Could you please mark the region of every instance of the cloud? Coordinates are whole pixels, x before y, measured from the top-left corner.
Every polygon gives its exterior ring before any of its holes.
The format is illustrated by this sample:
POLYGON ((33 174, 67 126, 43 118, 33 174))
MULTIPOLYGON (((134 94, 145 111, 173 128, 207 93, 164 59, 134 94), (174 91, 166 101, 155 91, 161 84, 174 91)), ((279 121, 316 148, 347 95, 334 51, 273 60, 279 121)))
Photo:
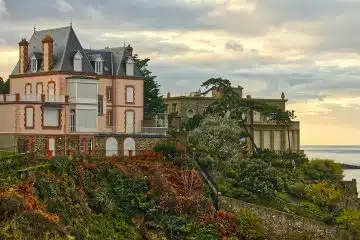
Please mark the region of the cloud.
POLYGON ((5 0, 0 0, 0 19, 1 19, 8 13, 7 9, 7 5, 5 0))
POLYGON ((239 43, 238 43, 235 41, 228 41, 225 45, 225 49, 230 50, 238 51, 242 52, 244 51, 244 47, 239 43))
POLYGON ((71 5, 65 0, 56 0, 55 8, 59 10, 59 11, 64 13, 68 13, 73 11, 73 9, 72 5, 71 5))

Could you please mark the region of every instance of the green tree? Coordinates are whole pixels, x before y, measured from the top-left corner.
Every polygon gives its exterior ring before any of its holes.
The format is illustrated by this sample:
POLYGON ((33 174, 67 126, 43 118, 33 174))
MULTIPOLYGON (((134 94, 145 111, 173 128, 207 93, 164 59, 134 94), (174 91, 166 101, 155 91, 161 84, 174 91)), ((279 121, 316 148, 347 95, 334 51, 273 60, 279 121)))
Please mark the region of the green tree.
POLYGON ((337 217, 336 221, 340 226, 340 228, 346 232, 351 235, 352 239, 360 239, 360 211, 358 210, 345 210, 345 211, 341 213, 341 215, 337 217))
POLYGON ((344 176, 343 173, 343 168, 341 164, 337 163, 332 160, 324 159, 314 159, 306 163, 301 166, 302 170, 303 170, 305 179, 310 180, 327 180, 338 181, 342 180, 344 176))
POLYGON ((3 94, 9 94, 10 92, 10 79, 9 79, 6 81, 2 80, 4 79, 0 77, 0 93, 3 94))
POLYGON ((191 131, 195 129, 200 126, 200 124, 204 117, 203 115, 196 114, 185 123, 185 127, 186 131, 191 131))
POLYGON ((144 78, 144 117, 148 119, 150 119, 155 116, 155 115, 160 113, 164 113, 165 109, 165 106, 163 101, 163 97, 160 93, 159 87, 160 87, 156 80, 156 76, 153 76, 151 71, 148 68, 148 62, 151 60, 147 58, 143 59, 139 59, 137 54, 135 54, 134 58, 137 65, 140 71, 144 78))
POLYGON ((284 111, 277 107, 266 103, 267 102, 245 98, 241 98, 237 92, 233 89, 229 80, 220 78, 211 78, 201 85, 207 89, 203 93, 204 95, 214 90, 217 90, 221 92, 221 97, 215 100, 207 109, 206 114, 216 114, 229 117, 237 121, 239 125, 243 128, 250 140, 251 145, 251 149, 254 153, 259 150, 254 141, 254 127, 253 114, 255 111, 263 114, 268 120, 276 123, 282 126, 289 126, 294 118, 294 111, 284 111), (247 116, 250 116, 249 122, 247 116))
POLYGON ((193 131, 190 137, 190 143, 200 151, 208 154, 218 162, 230 161, 230 159, 242 155, 243 145, 240 139, 243 131, 239 126, 234 120, 215 115, 216 116, 208 116, 202 120, 200 126, 193 131))

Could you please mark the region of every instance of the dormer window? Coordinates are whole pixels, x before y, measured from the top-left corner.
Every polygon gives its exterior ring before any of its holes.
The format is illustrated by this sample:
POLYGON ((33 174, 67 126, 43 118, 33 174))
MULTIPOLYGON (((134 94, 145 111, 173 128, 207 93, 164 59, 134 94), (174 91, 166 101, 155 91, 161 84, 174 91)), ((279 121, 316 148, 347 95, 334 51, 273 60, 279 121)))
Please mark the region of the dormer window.
POLYGON ((99 74, 99 75, 103 74, 103 62, 104 62, 102 58, 100 57, 98 57, 95 62, 95 73, 99 74))
POLYGON ((75 54, 73 62, 74 64, 74 71, 79 72, 83 71, 82 70, 82 61, 83 57, 81 53, 79 51, 75 54))
POLYGON ((38 70, 38 62, 35 56, 34 55, 31 59, 31 72, 37 72, 38 70))
POLYGON ((129 57, 126 62, 126 75, 129 76, 134 76, 134 61, 132 57, 129 57))

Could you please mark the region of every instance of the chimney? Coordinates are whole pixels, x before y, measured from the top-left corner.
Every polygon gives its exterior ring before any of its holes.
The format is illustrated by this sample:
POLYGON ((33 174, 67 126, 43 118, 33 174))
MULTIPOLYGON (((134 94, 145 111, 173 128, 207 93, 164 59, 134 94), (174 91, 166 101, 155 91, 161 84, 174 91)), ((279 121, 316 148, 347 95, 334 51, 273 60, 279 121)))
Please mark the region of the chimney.
POLYGON ((126 47, 126 51, 128 54, 128 56, 132 56, 133 52, 133 48, 129 45, 126 47))
POLYGON ((19 44, 19 72, 20 74, 24 74, 27 70, 28 66, 28 46, 29 44, 25 38, 23 38, 19 44))
POLYGON ((54 41, 52 37, 48 35, 47 35, 43 38, 42 42, 43 48, 43 63, 44 71, 46 72, 51 70, 53 63, 53 43, 54 41))
POLYGON ((219 88, 214 88, 212 91, 212 97, 216 98, 220 98, 221 96, 221 92, 219 88))

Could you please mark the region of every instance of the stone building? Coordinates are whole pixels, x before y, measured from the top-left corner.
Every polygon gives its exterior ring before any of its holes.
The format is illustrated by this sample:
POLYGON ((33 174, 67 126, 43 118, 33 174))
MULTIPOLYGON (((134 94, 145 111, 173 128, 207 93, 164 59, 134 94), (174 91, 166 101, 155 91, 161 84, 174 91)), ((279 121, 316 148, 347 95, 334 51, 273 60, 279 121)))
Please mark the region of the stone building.
MULTIPOLYGON (((185 141, 183 132, 185 132, 184 125, 188 119, 193 117, 197 114, 203 114, 207 107, 208 106, 215 101, 215 99, 221 96, 219 92, 215 91, 212 92, 212 96, 209 97, 201 95, 200 91, 190 93, 190 96, 172 96, 169 92, 164 99, 166 105, 167 113, 174 115, 169 127, 175 136, 183 136, 181 140, 185 141)), ((289 149, 287 130, 283 127, 279 126, 274 123, 267 121, 263 115, 258 112, 254 112, 254 139, 256 146, 257 146, 263 149, 269 149, 277 151, 285 151, 289 149)), ((289 128, 291 150, 294 152, 300 152, 300 122, 294 120, 289 128)), ((285 111, 286 109, 286 103, 289 99, 285 99, 285 95, 282 93, 280 99, 272 99, 252 98, 252 99, 276 106, 285 111)), ((243 88, 239 86, 233 89, 243 98, 243 88)), ((251 98, 249 94, 245 98, 251 98)))
POLYGON ((153 145, 159 140, 167 136, 167 122, 165 117, 152 126, 144 126, 143 122, 144 108, 144 86, 143 77, 135 64, 132 46, 100 49, 84 49, 71 26, 61 28, 51 29, 34 32, 30 40, 22 39, 19 44, 19 60, 10 76, 10 94, 0 94, 0 111, 5 114, 1 117, 0 136, 5 139, 11 136, 16 142, 19 151, 38 151, 46 155, 63 155, 69 151, 82 154, 99 154, 109 156, 135 154, 142 150, 152 149, 153 145))

